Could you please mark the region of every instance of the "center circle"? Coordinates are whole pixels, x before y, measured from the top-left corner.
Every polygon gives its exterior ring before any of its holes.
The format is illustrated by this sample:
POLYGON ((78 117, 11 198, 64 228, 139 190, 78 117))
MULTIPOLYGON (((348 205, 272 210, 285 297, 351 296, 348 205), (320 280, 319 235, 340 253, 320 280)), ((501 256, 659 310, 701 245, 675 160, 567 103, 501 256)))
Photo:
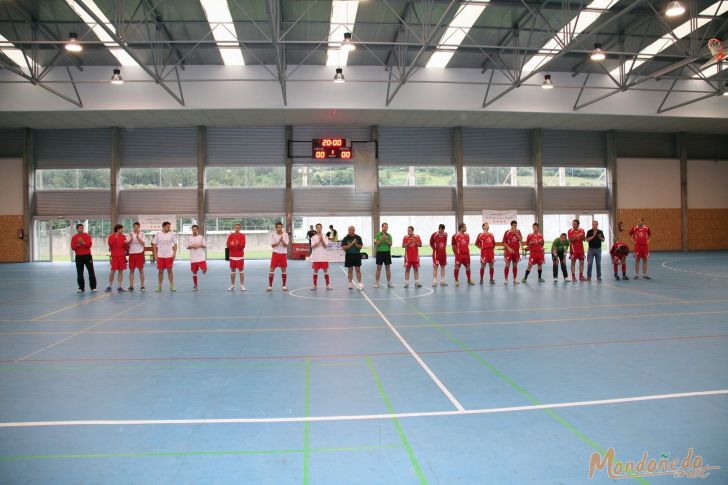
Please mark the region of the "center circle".
MULTIPOLYGON (((315 296, 305 296, 296 293, 307 291, 310 295, 314 295, 322 291, 328 292, 331 290, 322 289, 313 291, 306 287, 291 290, 287 293, 291 296, 304 299, 326 300, 339 301, 348 301, 355 300, 355 298, 334 298, 315 296)), ((375 301, 409 299, 418 298, 431 295, 435 291, 431 288, 423 288, 421 294, 406 296, 398 295, 397 297, 381 298, 372 297, 371 294, 367 294, 370 300, 375 301)), ((360 293, 362 291, 354 289, 350 291, 352 295, 360 293)), ((362 301, 366 301, 363 297, 362 301)))

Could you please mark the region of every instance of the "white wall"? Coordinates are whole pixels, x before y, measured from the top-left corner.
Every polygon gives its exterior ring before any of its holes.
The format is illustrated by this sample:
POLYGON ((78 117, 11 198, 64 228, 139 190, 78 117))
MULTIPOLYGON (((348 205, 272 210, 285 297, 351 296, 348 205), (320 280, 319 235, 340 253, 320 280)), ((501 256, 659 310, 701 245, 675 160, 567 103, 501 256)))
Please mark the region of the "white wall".
POLYGON ((23 161, 19 158, 2 158, 0 161, 0 215, 23 215, 23 161))
POLYGON ((617 162, 616 170, 617 190, 617 205, 620 209, 645 208, 663 209, 668 208, 680 208, 680 165, 679 160, 663 159, 635 159, 619 158, 617 162))
POLYGON ((705 161, 689 160, 687 167, 687 179, 688 207, 692 209, 709 209, 728 208, 728 161, 705 161))

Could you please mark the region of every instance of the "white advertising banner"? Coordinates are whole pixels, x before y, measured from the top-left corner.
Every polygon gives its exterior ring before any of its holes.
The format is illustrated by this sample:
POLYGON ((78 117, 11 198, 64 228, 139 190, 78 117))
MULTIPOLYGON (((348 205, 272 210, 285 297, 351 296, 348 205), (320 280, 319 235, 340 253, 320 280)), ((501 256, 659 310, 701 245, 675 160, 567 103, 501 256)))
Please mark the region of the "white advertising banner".
POLYGON ((510 226, 511 221, 517 220, 517 210, 482 210, 482 219, 483 223, 487 222, 490 226, 501 225, 510 226))
POLYGON ((341 242, 330 242, 326 249, 327 258, 328 262, 332 263, 345 261, 345 251, 341 249, 341 242))
POLYGON ((139 215, 137 220, 140 224, 142 231, 162 231, 162 222, 170 222, 172 231, 176 231, 176 215, 139 215))

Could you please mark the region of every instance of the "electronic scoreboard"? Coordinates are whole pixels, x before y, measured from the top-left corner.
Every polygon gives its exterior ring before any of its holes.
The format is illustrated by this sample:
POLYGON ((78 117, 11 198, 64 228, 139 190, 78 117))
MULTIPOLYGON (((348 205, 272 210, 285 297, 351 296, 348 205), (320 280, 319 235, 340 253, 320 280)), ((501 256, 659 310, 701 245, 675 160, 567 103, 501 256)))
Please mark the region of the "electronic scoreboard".
POLYGON ((320 139, 312 139, 312 158, 317 159, 352 159, 353 152, 351 146, 351 140, 339 138, 324 138, 320 139))

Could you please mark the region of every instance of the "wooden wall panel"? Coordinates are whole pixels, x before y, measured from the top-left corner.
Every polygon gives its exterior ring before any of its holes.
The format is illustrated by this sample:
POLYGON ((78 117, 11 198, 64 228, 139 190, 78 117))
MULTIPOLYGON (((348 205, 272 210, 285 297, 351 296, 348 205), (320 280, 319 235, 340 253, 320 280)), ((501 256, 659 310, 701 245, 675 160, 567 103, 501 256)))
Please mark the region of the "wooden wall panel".
POLYGON ((626 243, 632 248, 632 243, 629 235, 629 231, 636 223, 637 219, 641 217, 645 219, 645 224, 650 228, 652 233, 650 247, 650 251, 681 250, 681 212, 680 208, 672 209, 619 209, 617 212, 617 223, 623 223, 623 231, 618 231, 616 238, 626 243))
POLYGON ((723 250, 728 249, 728 227, 725 223, 728 217, 728 208, 723 209, 688 209, 688 242, 689 250, 723 250), (704 237, 707 230, 709 238, 704 237))
POLYGON ((25 251, 24 240, 19 239, 16 235, 16 231, 24 228, 24 220, 23 216, 5 215, 0 215, 0 227, 5 228, 6 237, 0 239, 0 263, 19 262, 25 262, 25 251))

